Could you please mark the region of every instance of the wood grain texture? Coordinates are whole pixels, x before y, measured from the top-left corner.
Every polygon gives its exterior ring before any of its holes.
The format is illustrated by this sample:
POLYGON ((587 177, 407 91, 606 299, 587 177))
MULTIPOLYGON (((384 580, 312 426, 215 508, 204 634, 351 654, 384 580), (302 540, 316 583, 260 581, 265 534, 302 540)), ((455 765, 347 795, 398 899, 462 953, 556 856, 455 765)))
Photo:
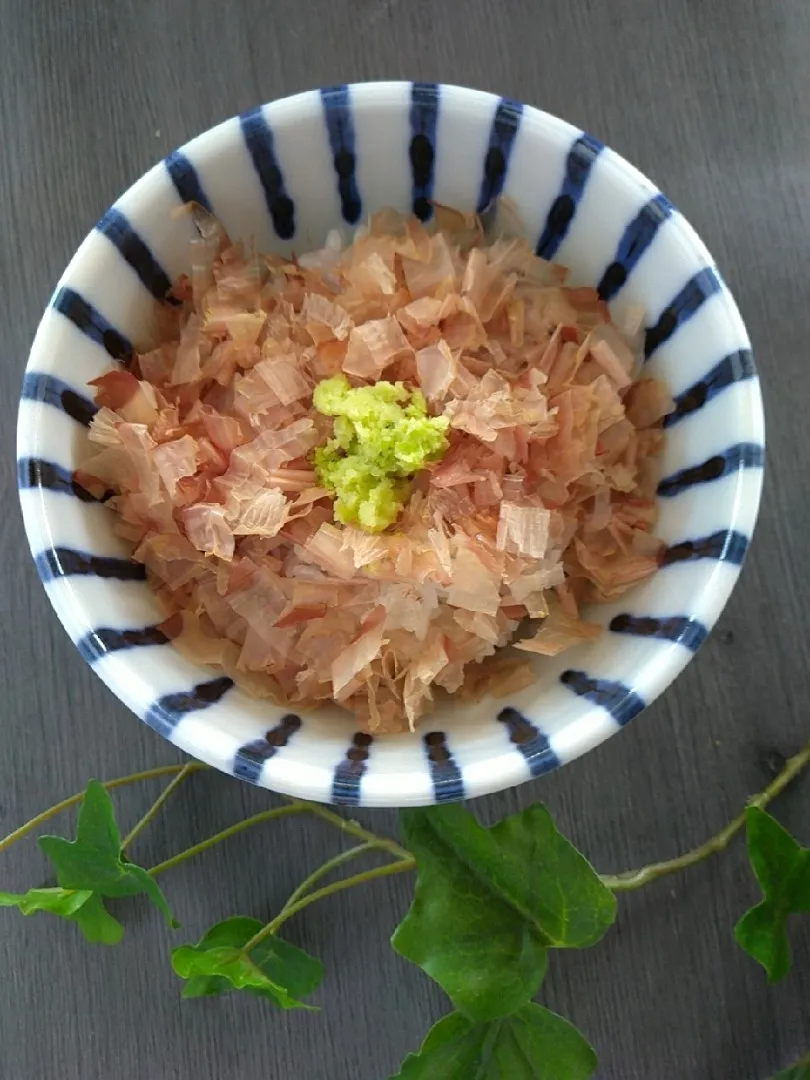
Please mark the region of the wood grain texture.
MULTIPOLYGON (((805 0, 500 0, 171 0, 0 0, 0 294, 3 484, 7 510, 0 521, 5 580, 0 596, 0 833, 85 783, 176 759, 173 750, 130 716, 84 665, 53 617, 30 562, 13 493, 15 403, 30 339, 54 283, 78 242, 118 194, 165 152, 217 121, 262 101, 311 86, 374 77, 433 79, 478 86, 542 106, 597 134, 658 181, 702 234, 735 292, 752 335, 764 383, 769 424, 769 469, 761 521, 750 563, 717 632, 670 692, 621 735, 557 775, 477 804, 489 820, 539 798, 601 870, 615 871, 674 854, 715 832, 768 779, 773 754, 789 754, 808 738, 810 577, 804 572, 810 523, 810 456, 807 449, 807 269, 810 264, 810 7, 805 0)), ((290 925, 290 938, 323 957, 328 971, 316 1015, 282 1014, 240 998, 182 1003, 168 961, 169 936, 157 914, 127 901, 127 938, 114 950, 87 946, 69 926, 3 913, 0 943, 0 1075, 3 1080, 254 1080, 384 1080, 447 1007, 439 991, 387 947, 387 937, 407 906, 411 882, 400 876, 315 906, 290 925)), ((795 927, 796 971, 775 989, 733 943, 732 926, 756 895, 739 842, 726 856, 622 900, 618 928, 594 951, 555 957, 542 1000, 572 1019, 598 1047, 603 1080, 762 1080, 810 1046, 810 919, 795 927)), ((214 920, 237 912, 264 917, 337 842, 326 826, 293 820, 245 836, 168 876, 165 884, 189 940, 214 920)), ((268 801, 267 796, 225 778, 201 775, 178 794, 169 812, 137 842, 136 858, 155 862, 268 801)), ((0 866, 2 888, 21 889, 45 879, 45 862, 31 843, 11 849, 0 866)), ((787 826, 810 842, 810 778, 780 799, 776 812, 787 826)), ((148 794, 129 791, 120 798, 124 821, 135 819, 148 794)), ((364 815, 393 832, 394 814, 364 815)))

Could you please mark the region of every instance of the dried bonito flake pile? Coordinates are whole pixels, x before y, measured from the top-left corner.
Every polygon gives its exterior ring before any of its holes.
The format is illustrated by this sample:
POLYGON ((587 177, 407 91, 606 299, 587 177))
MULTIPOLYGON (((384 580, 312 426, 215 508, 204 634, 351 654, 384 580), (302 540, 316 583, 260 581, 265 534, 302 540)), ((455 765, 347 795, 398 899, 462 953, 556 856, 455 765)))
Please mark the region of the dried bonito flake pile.
POLYGON ((191 270, 172 286, 178 305, 161 307, 161 343, 93 382, 99 409, 89 429, 92 452, 76 479, 96 496, 111 492, 117 532, 129 542, 168 614, 164 629, 186 655, 224 670, 250 693, 306 708, 334 699, 373 733, 405 730, 432 706, 436 689, 471 697, 515 692, 533 680, 529 658, 496 652, 511 643, 525 654, 553 655, 600 632, 580 616, 580 604, 613 599, 657 570, 661 544, 652 534, 662 419, 673 405, 662 383, 639 377, 641 311, 615 326, 593 288, 566 288, 566 269, 538 258, 524 240, 502 231, 493 240, 478 217, 438 207, 431 227, 389 210, 376 214, 347 247, 332 233, 323 249, 296 259, 250 253, 199 207, 191 207, 200 236, 192 243, 191 270), (346 393, 386 383, 379 394, 431 432, 423 454, 396 443, 386 422, 362 430, 363 412, 344 430, 346 393), (388 484, 384 518, 360 508, 377 482, 388 484), (330 415, 313 405, 313 392, 329 379, 320 399, 345 402, 330 415), (341 459, 357 452, 359 475, 341 459), (386 461, 397 459, 399 472, 388 476, 386 461))

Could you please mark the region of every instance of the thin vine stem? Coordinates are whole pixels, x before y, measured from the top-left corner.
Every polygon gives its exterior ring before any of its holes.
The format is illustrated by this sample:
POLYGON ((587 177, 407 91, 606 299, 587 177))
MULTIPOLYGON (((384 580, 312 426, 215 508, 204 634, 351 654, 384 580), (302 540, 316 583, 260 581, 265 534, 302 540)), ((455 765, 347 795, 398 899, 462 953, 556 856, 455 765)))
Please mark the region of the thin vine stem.
POLYGON ((139 834, 143 831, 159 812, 171 795, 184 780, 196 770, 194 761, 189 761, 183 766, 157 798, 152 805, 127 834, 120 845, 123 854, 139 834))
POLYGON ((397 859, 412 859, 411 853, 401 845, 392 839, 379 836, 364 828, 356 821, 344 818, 321 804, 307 803, 307 807, 314 815, 338 828, 342 831, 368 843, 372 843, 376 846, 387 851, 397 859))
POLYGON ((339 892, 380 878, 400 873, 412 871, 416 866, 415 858, 409 857, 383 866, 370 869, 332 883, 312 892, 293 903, 288 905, 241 948, 238 955, 246 955, 262 941, 277 932, 286 921, 310 905, 322 899, 339 892))
POLYGON ((379 849, 379 844, 368 842, 342 852, 322 864, 300 883, 290 896, 282 909, 282 913, 286 911, 303 896, 319 881, 328 874, 342 865, 371 851, 379 849))
MULTIPOLYGON (((726 849, 733 838, 745 826, 746 814, 745 809, 721 830, 702 845, 673 859, 647 865, 638 869, 623 872, 616 875, 602 875, 602 882, 615 892, 636 890, 653 881, 692 866, 726 849)), ((790 784, 810 763, 810 742, 800 752, 788 759, 781 771, 763 791, 750 799, 747 805, 764 808, 790 784)))
MULTIPOLYGON (((0 840, 0 853, 60 813, 80 803, 85 795, 83 790, 63 800, 39 814, 0 840)), ((190 765, 190 771, 199 771, 208 769, 208 765, 198 762, 161 766, 103 782, 102 786, 108 790, 147 780, 181 773, 190 765)))
POLYGON ((264 822, 305 812, 309 809, 308 804, 301 802, 295 802, 284 806, 274 808, 260 812, 233 825, 164 861, 151 868, 148 872, 153 878, 170 869, 245 830, 264 822))

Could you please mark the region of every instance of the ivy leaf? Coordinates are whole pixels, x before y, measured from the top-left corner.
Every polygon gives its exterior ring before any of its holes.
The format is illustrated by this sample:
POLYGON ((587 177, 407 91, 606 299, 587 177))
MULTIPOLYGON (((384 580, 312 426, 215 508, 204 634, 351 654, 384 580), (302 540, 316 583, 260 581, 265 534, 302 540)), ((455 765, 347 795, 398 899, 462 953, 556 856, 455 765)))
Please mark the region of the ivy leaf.
POLYGON ((86 790, 79 813, 76 841, 54 836, 40 837, 40 847, 55 865, 59 888, 33 889, 23 895, 0 893, 0 906, 16 906, 25 916, 45 911, 74 922, 88 940, 95 943, 116 944, 123 935, 123 925, 105 909, 103 897, 119 897, 146 893, 174 926, 171 913, 160 889, 146 871, 122 858, 120 834, 116 825, 112 802, 106 790, 98 781, 91 781, 86 790))
POLYGON ((101 897, 97 894, 93 893, 86 902, 76 913, 74 920, 87 940, 93 943, 112 945, 117 944, 123 936, 124 930, 123 925, 107 911, 101 897))
MULTIPOLYGON (((112 800, 104 787, 94 779, 86 789, 78 817, 77 838, 74 842, 56 836, 44 836, 39 839, 39 846, 56 867, 58 885, 67 890, 90 891, 100 897, 118 898, 144 893, 161 911, 172 926, 177 927, 162 891, 145 870, 122 857, 120 834, 116 824, 112 800)), ((99 906, 104 910, 100 900, 85 917, 97 932, 101 932, 97 919, 92 914, 99 917, 99 906)), ((108 937, 112 930, 108 922, 105 933, 108 937)))
POLYGON ((408 1056, 394 1080, 496 1080, 587 1080, 596 1071, 597 1061, 595 1053, 576 1028, 563 1018, 534 1003, 528 1003, 512 1016, 486 1023, 474 1023, 458 1013, 453 1013, 439 1021, 430 1031, 418 1054, 408 1056))
POLYGON ((237 989, 268 998, 285 1009, 298 1008, 313 1009, 300 1000, 318 987, 323 977, 323 963, 299 948, 274 935, 263 940, 247 955, 241 954, 242 947, 264 926, 258 919, 236 916, 214 925, 196 945, 176 948, 172 953, 173 968, 180 977, 187 980, 183 993, 184 998, 215 995, 237 989))
POLYGON ((58 887, 29 890, 26 894, 0 893, 0 907, 17 907, 23 915, 29 916, 41 912, 50 913, 76 923, 83 934, 91 943, 117 944, 123 934, 123 926, 107 912, 100 897, 89 890, 72 890, 58 887))
POLYGON ((476 1021, 493 1020, 514 1012, 533 998, 546 971, 548 946, 582 947, 598 941, 615 919, 617 901, 582 855, 557 831, 547 810, 538 804, 484 829, 467 810, 457 805, 404 810, 401 815, 402 836, 416 858, 418 874, 413 905, 391 939, 394 948, 440 984, 459 1011, 476 1021))
POLYGON ((779 981, 789 972, 792 961, 787 925, 790 914, 810 913, 810 850, 802 847, 772 816, 760 808, 752 806, 746 810, 747 843, 750 862, 764 897, 762 902, 745 913, 735 928, 735 937, 739 945, 764 967, 771 983, 779 981))
POLYGON ((89 890, 75 891, 58 888, 31 889, 25 894, 12 894, 0 892, 0 907, 17 907, 23 915, 28 916, 42 911, 70 919, 85 904, 92 894, 89 890))

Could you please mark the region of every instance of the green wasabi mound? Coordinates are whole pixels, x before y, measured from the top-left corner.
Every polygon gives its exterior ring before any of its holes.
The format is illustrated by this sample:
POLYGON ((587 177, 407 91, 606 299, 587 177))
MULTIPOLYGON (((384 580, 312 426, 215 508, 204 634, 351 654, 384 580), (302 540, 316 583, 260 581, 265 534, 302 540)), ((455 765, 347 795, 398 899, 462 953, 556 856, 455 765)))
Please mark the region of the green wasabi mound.
POLYGON ((402 383, 379 382, 374 385, 352 388, 346 376, 341 375, 319 382, 313 394, 313 405, 322 414, 335 417, 334 437, 313 452, 314 462, 319 484, 335 495, 334 515, 342 524, 356 524, 368 532, 381 532, 396 520, 408 496, 409 478, 429 462, 439 460, 447 448, 448 417, 429 417, 424 397, 420 390, 408 391, 402 383))

